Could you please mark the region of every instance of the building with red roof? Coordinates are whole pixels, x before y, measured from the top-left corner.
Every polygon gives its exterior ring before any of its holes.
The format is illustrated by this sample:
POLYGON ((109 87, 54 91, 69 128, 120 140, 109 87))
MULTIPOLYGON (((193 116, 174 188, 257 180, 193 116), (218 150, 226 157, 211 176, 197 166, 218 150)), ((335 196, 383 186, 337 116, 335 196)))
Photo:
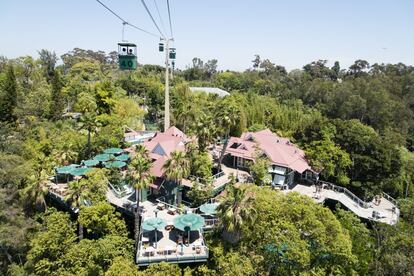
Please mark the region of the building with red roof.
POLYGON ((272 185, 281 186, 292 185, 297 178, 311 180, 317 179, 318 175, 311 167, 305 157, 305 152, 291 142, 286 138, 280 137, 272 132, 268 129, 256 132, 247 132, 242 134, 241 137, 231 137, 225 152, 225 156, 228 164, 238 169, 249 170, 249 164, 254 161, 258 151, 268 157, 270 161, 269 174, 271 175, 272 185))
POLYGON ((152 137, 142 143, 143 146, 148 150, 150 158, 152 159, 152 166, 150 170, 151 174, 154 176, 155 180, 151 187, 150 193, 158 194, 161 189, 163 188, 167 190, 166 193, 171 193, 171 188, 175 187, 163 187, 164 181, 164 176, 163 167, 165 163, 170 157, 172 152, 177 151, 185 151, 185 144, 191 140, 180 130, 172 125, 167 131, 163 132, 158 132, 152 137))

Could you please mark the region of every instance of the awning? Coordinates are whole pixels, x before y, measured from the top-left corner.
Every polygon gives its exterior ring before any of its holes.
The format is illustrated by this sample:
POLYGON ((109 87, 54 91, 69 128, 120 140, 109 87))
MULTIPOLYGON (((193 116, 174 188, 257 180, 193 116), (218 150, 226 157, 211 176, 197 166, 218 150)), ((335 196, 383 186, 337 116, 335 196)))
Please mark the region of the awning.
POLYGON ((122 154, 120 155, 115 157, 116 160, 126 162, 128 159, 129 161, 130 156, 129 158, 129 154, 125 153, 126 154, 122 154))
POLYGON ((126 166, 127 164, 125 162, 119 161, 111 161, 109 162, 105 162, 104 164, 106 168, 122 168, 126 166))
POLYGON ((93 169, 86 167, 82 167, 80 168, 76 168, 71 171, 70 174, 74 176, 83 176, 87 174, 87 173, 93 169))
POLYGON ((97 155, 92 159, 102 162, 105 162, 111 159, 112 158, 116 158, 109 154, 99 154, 97 155))
POLYGON ((57 168, 56 169, 56 173, 59 174, 70 174, 70 172, 74 170, 76 167, 69 165, 70 166, 65 166, 57 168))
POLYGON ((119 154, 124 152, 123 149, 119 148, 109 148, 103 151, 105 152, 103 153, 108 154, 119 154))
POLYGON ((99 161, 94 159, 88 159, 90 160, 85 160, 81 162, 86 166, 91 167, 95 166, 99 164, 99 161))
POLYGON ((233 151, 227 150, 226 149, 226 154, 230 154, 232 156, 239 157, 244 159, 253 160, 253 158, 246 154, 241 153, 233 151))

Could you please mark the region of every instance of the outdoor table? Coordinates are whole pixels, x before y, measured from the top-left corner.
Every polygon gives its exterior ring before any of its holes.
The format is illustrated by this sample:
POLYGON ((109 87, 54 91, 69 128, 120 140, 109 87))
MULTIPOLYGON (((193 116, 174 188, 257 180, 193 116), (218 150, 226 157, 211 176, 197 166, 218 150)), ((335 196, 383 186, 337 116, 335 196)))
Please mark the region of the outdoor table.
POLYGON ((176 209, 171 207, 171 208, 168 209, 168 214, 173 215, 175 215, 177 210, 176 209))
POLYGON ((165 251, 167 255, 171 254, 169 253, 176 250, 173 246, 169 245, 167 245, 166 247, 165 245, 164 251, 165 251))
POLYGON ((197 240, 192 244, 197 247, 198 246, 202 246, 202 243, 199 239, 197 240))
POLYGON ((175 228, 174 227, 172 224, 168 224, 165 228, 166 231, 170 231, 175 228))
POLYGON ((151 246, 145 249, 145 254, 148 256, 154 256, 155 248, 151 246))
POLYGON ((161 203, 158 203, 157 205, 157 209, 162 210, 166 209, 165 208, 165 204, 161 203))
POLYGON ((142 242, 145 243, 149 242, 149 238, 148 237, 144 237, 144 235, 142 238, 142 242))

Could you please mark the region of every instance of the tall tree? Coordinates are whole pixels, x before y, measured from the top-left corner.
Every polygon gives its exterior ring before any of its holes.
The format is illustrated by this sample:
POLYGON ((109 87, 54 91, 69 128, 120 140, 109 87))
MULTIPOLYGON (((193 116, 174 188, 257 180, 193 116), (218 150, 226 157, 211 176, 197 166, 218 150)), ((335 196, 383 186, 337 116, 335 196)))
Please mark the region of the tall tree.
POLYGON ((30 272, 36 275, 53 275, 63 263, 63 258, 67 249, 73 245, 76 239, 73 226, 68 215, 61 212, 55 212, 48 213, 44 218, 44 222, 42 226, 43 231, 39 231, 35 234, 30 243, 30 249, 28 253, 26 266, 30 272))
POLYGON ((55 53, 56 52, 51 52, 47 50, 43 49, 42 50, 38 52, 45 78, 47 79, 49 83, 53 80, 55 72, 55 69, 56 63, 58 59, 55 53))
POLYGON ((83 129, 87 130, 87 156, 89 159, 91 152, 91 136, 93 133, 97 133, 100 126, 101 125, 97 118, 96 114, 93 112, 88 112, 84 114, 83 114, 81 118, 80 119, 80 128, 83 129))
POLYGON ((229 140, 231 130, 235 127, 237 120, 240 115, 240 110, 237 104, 233 98, 228 97, 223 99, 219 105, 218 105, 215 117, 219 126, 219 131, 224 137, 224 143, 219 158, 219 169, 221 169, 221 166, 225 152, 227 148, 229 140))
POLYGON ((56 120, 60 119, 63 113, 64 109, 64 102, 62 90, 63 84, 59 71, 55 70, 52 80, 52 90, 50 106, 49 111, 50 109, 50 117, 52 120, 56 120))
POLYGON ((128 168, 130 178, 135 189, 136 203, 136 208, 134 214, 134 233, 135 243, 138 247, 139 235, 139 204, 141 199, 140 194, 143 189, 148 189, 153 180, 153 178, 150 173, 150 169, 152 165, 148 152, 144 146, 138 145, 136 148, 136 155, 132 161, 128 168))
POLYGON ((170 157, 164 164, 163 169, 167 179, 175 182, 178 186, 177 191, 175 194, 175 201, 177 205, 181 204, 181 189, 182 179, 189 176, 190 170, 190 163, 184 151, 175 151, 171 153, 170 157))
MULTIPOLYGON (((73 181, 68 184, 68 188, 65 199, 66 201, 70 202, 73 208, 77 208, 78 212, 80 212, 81 208, 89 198, 89 192, 86 186, 84 181, 73 181)), ((78 236, 79 240, 83 240, 83 225, 80 223, 78 223, 78 236)))
MULTIPOLYGON (((68 184, 68 188, 65 199, 66 201, 70 202, 73 207, 78 209, 79 212, 81 212, 82 208, 85 204, 90 204, 94 202, 96 203, 104 200, 107 188, 108 181, 105 170, 95 169, 90 172, 88 172, 86 176, 79 180, 73 181, 68 184)), ((78 221, 79 240, 83 240, 83 225, 78 221)))
POLYGON ((34 206, 40 210, 46 210, 47 206, 45 198, 48 192, 48 179, 46 171, 42 170, 37 174, 34 174, 29 176, 27 180, 28 184, 21 192, 26 205, 34 203, 34 206))
POLYGON ((0 89, 0 121, 8 123, 12 123, 16 121, 17 117, 16 115, 17 99, 17 87, 15 75, 13 66, 9 64, 6 74, 6 78, 1 91, 0 89))
POLYGON ((223 234, 223 238, 232 243, 236 243, 240 240, 242 233, 241 234, 242 227, 247 221, 251 222, 255 220, 257 214, 255 208, 253 208, 253 194, 248 192, 247 190, 241 187, 235 187, 233 184, 226 189, 226 194, 220 203, 217 209, 217 215, 224 230, 223 234))
POLYGON ((270 164, 271 164, 269 158, 263 153, 259 151, 254 155, 256 155, 255 160, 250 166, 250 171, 254 179, 254 183, 259 186, 270 185, 271 181, 271 180, 270 176, 268 172, 270 164))
POLYGON ((216 126, 211 123, 212 119, 213 120, 211 116, 206 115, 205 113, 202 113, 195 122, 194 124, 195 124, 194 128, 198 143, 198 147, 201 152, 205 152, 208 146, 214 139, 214 138, 216 131, 216 126))
POLYGON ((252 60, 253 66, 253 67, 256 71, 259 67, 259 66, 261 63, 260 55, 256 54, 254 59, 252 60))

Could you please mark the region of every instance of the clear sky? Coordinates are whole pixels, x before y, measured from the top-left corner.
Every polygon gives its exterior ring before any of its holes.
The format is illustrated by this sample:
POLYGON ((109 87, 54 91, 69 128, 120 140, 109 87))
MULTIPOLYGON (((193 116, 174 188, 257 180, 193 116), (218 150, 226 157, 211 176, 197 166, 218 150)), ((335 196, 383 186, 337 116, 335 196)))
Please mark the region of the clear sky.
MULTIPOLYGON (((250 67, 255 53, 289 69, 299 68, 312 61, 319 59, 326 59, 332 64, 336 59, 344 66, 349 66, 355 59, 366 59, 371 63, 380 62, 391 63, 401 62, 414 65, 414 0, 235 0, 170 0, 173 29, 177 51, 177 67, 184 68, 191 63, 193 56, 206 60, 214 58, 218 59, 220 69, 244 70, 250 67)), ((36 55, 37 51, 43 48, 55 51, 58 56, 76 47, 87 49, 110 51, 117 49, 117 42, 121 41, 122 23, 94 0, 0 0, 0 54, 11 58, 24 55, 36 55)), ((101 0, 129 22, 155 33, 157 32, 139 0, 101 0)), ((128 27, 125 38, 138 44, 138 58, 141 63, 162 64, 163 56, 158 50, 158 39, 128 27)), ((166 4, 166 0, 156 0, 161 11, 165 27, 169 30, 166 4)), ((159 21, 153 0, 146 0, 148 6, 157 21, 159 21)))

